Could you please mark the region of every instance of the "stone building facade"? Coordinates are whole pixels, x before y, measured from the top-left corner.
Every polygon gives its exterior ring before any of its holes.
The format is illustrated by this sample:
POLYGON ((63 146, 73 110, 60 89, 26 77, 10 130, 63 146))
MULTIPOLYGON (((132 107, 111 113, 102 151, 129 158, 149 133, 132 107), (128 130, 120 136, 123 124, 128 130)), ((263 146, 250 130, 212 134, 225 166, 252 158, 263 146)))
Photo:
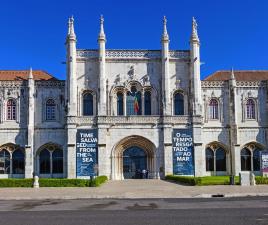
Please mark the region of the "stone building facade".
POLYGON ((253 171, 257 174, 260 173, 259 153, 267 148, 267 89, 268 71, 219 71, 200 81, 200 43, 197 32, 197 24, 193 18, 189 50, 169 50, 169 37, 164 17, 161 50, 114 50, 105 48, 106 38, 104 31, 104 19, 100 19, 100 32, 98 38, 99 49, 93 50, 75 48, 77 40, 74 30, 74 19, 70 18, 68 24, 68 34, 66 40, 66 63, 67 69, 66 80, 59 80, 43 71, 0 71, 0 177, 32 177, 33 173, 43 177, 61 177, 74 178, 78 177, 77 136, 79 130, 97 131, 97 159, 93 166, 96 174, 105 175, 112 179, 138 178, 142 170, 147 170, 149 178, 160 178, 167 174, 181 174, 199 176, 238 174, 241 170, 253 171), (179 147, 188 147, 177 155, 179 147), (184 173, 189 167, 189 163, 193 171, 184 173))

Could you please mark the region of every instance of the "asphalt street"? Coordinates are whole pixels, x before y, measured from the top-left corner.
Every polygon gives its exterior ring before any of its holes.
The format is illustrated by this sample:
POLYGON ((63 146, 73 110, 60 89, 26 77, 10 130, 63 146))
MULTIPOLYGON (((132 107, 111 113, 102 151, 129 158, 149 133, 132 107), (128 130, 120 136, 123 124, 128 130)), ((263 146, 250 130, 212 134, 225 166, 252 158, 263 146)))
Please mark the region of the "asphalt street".
POLYGON ((61 200, 23 200, 17 201, 13 200, 0 202, 0 224, 7 225, 62 225, 60 224, 69 225, 73 224, 78 225, 86 224, 93 225, 104 225, 108 224, 119 225, 149 224, 160 225, 171 225, 175 224, 190 225, 194 224, 203 225, 230 225, 234 224, 239 225, 268 225, 268 197, 221 198, 181 199, 95 199, 61 200))

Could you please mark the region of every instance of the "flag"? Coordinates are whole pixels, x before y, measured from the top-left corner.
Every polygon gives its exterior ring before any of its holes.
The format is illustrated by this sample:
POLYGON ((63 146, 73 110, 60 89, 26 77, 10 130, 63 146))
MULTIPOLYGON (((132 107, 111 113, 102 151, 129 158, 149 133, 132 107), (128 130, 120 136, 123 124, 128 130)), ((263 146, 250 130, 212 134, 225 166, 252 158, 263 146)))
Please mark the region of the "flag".
POLYGON ((139 106, 138 99, 135 93, 134 102, 134 109, 135 113, 138 113, 139 111, 139 106))

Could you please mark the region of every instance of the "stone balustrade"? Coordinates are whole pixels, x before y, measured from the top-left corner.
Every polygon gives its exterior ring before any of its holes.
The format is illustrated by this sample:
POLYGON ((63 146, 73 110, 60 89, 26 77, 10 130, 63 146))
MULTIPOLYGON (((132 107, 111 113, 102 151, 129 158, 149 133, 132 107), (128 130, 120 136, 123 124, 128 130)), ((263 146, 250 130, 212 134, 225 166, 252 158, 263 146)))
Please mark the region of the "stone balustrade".
POLYGON ((67 123, 72 124, 83 125, 104 124, 110 125, 131 124, 133 125, 138 124, 150 125, 169 124, 184 124, 182 125, 188 124, 192 122, 196 123, 200 123, 202 122, 202 118, 196 117, 192 119, 190 116, 184 115, 186 116, 164 116, 166 117, 160 116, 97 116, 89 116, 71 117, 67 117, 67 123))

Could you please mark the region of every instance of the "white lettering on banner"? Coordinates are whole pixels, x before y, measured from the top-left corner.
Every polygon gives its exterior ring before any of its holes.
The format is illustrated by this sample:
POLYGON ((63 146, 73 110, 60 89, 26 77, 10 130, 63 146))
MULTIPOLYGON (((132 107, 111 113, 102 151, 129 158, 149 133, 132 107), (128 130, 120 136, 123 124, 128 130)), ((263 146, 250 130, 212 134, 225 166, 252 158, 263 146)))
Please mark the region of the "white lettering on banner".
POLYGON ((173 142, 174 142, 176 147, 173 147, 173 151, 176 152, 181 152, 177 158, 176 158, 178 162, 183 162, 181 161, 188 162, 189 162, 192 154, 187 148, 193 146, 192 139, 193 138, 188 135, 179 133, 176 133, 175 137, 173 137, 173 142))

